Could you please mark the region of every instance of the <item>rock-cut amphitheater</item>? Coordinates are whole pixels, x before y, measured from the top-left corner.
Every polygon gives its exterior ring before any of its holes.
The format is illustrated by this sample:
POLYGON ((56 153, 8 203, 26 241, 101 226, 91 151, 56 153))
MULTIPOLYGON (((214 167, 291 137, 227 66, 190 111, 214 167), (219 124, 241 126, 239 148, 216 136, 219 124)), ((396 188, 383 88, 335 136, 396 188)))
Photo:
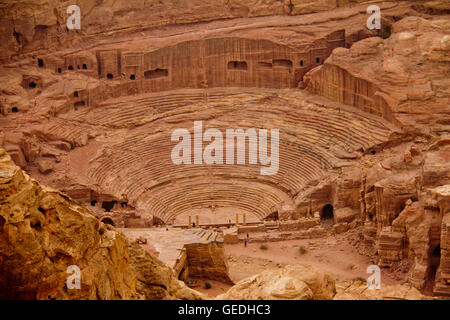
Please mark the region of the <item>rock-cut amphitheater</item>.
POLYGON ((89 1, 23 0, 0 2, 0 299, 15 299, 447 299, 450 295, 450 3, 446 1, 281 0, 89 1), (80 7, 80 29, 68 28, 69 5, 80 7), (380 7, 380 28, 368 28, 370 4, 380 7), (379 268, 381 276, 379 289, 368 288, 369 266, 379 268), (69 266, 77 267, 81 275, 79 288, 71 288, 69 266), (227 134, 231 129, 244 134, 236 138, 227 134), (184 161, 174 161, 174 154, 184 161))

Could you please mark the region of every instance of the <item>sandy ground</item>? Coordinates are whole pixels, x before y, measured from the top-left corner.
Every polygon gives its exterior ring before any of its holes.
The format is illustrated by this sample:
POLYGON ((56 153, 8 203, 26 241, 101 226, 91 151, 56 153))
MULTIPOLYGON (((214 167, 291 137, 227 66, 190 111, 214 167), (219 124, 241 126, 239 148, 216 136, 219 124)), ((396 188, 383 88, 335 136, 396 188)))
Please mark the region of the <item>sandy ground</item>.
POLYGON ((209 295, 210 297, 214 297, 220 294, 227 292, 231 285, 216 281, 205 279, 189 279, 187 283, 189 287, 205 294, 209 295), (208 289, 205 288, 205 287, 205 283, 208 283, 212 286, 208 289))
POLYGON ((243 244, 225 245, 226 254, 233 257, 229 260, 230 268, 230 273, 233 281, 238 281, 244 278, 252 275, 271 267, 277 267, 288 264, 308 264, 338 277, 343 278, 367 277, 366 270, 367 266, 372 264, 368 257, 360 255, 351 245, 333 238, 310 240, 312 239, 300 240, 290 240, 286 241, 265 243, 267 250, 261 250, 261 243, 249 243, 246 248, 243 244), (301 254, 299 249, 302 245, 306 250, 305 254, 301 254))
MULTIPOLYGON (((266 251, 260 248, 262 243, 248 243, 246 248, 243 243, 225 245, 225 250, 228 260, 230 276, 235 283, 243 279, 261 272, 268 269, 281 267, 288 264, 308 264, 329 273, 339 279, 346 280, 360 277, 365 279, 369 276, 366 272, 367 266, 374 264, 367 256, 359 254, 357 250, 350 244, 347 241, 344 235, 317 239, 293 240, 264 243, 267 247, 266 251), (300 247, 306 248, 306 252, 300 254, 300 247)), ((226 292, 230 286, 228 285, 209 280, 198 280, 195 289, 212 296, 226 292), (206 281, 210 282, 211 288, 206 290, 203 283, 206 281)), ((406 274, 392 273, 387 269, 382 269, 381 280, 384 284, 405 283, 406 274)))

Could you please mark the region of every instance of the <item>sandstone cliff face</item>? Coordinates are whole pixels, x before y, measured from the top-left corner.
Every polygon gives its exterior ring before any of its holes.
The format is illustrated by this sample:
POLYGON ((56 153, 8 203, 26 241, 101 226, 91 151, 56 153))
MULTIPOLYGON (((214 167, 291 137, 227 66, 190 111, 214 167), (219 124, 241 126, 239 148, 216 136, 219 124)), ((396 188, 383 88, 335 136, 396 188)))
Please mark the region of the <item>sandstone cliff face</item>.
POLYGON ((7 299, 200 299, 202 295, 192 290, 176 279, 169 268, 146 252, 136 244, 130 242, 113 228, 98 221, 90 211, 79 205, 63 194, 51 189, 42 187, 14 164, 9 156, 4 150, 0 150, 0 298, 7 299), (68 290, 66 280, 69 276, 66 269, 71 265, 77 265, 81 271, 81 288, 68 290))
MULTIPOLYGON (((357 168, 347 168, 321 185, 329 186, 328 194, 335 209, 335 223, 342 207, 352 210, 364 225, 364 236, 362 242, 366 244, 365 252, 375 257, 380 266, 391 267, 403 259, 409 259, 414 262, 409 275, 409 282, 418 288, 424 288, 429 281, 433 282, 435 293, 448 293, 448 274, 441 271, 447 264, 447 241, 446 224, 448 208, 445 192, 439 196, 442 201, 436 202, 436 188, 445 190, 450 178, 448 134, 450 95, 448 91, 450 70, 449 47, 450 26, 447 19, 436 18, 428 20, 417 17, 408 17, 392 24, 392 34, 388 39, 370 38, 357 42, 349 49, 337 48, 323 66, 314 69, 305 76, 308 90, 336 101, 341 102, 382 117, 401 129, 401 133, 392 135, 389 144, 362 150, 364 154, 357 168)), ((296 199, 300 209, 308 203, 325 205, 319 191, 325 188, 313 187, 308 193, 312 196, 296 199)))
MULTIPOLYGON (((363 224, 362 242, 380 265, 388 267, 406 258, 415 261, 408 280, 420 289, 430 277, 435 277, 436 292, 449 293, 449 166, 449 30, 448 16, 438 17, 433 14, 448 14, 448 1, 391 2, 383 5, 383 23, 392 24, 392 36, 384 40, 377 37, 359 41, 375 34, 365 30, 367 3, 354 7, 362 1, 259 0, 206 2, 202 1, 145 1, 145 8, 136 11, 136 2, 108 1, 81 1, 82 31, 65 32, 66 7, 55 1, 12 1, 0 4, 2 13, 0 61, 19 60, 0 68, 0 123, 5 129, 0 134, 0 146, 5 146, 16 164, 32 172, 34 178, 48 179, 49 185, 68 190, 83 202, 129 202, 151 216, 147 220, 168 222, 195 203, 200 206, 229 203, 253 212, 260 220, 273 213, 280 214, 280 219, 296 219, 321 213, 326 205, 334 207, 335 233, 363 224), (232 181, 231 177, 253 178, 259 174, 245 167, 236 171, 199 167, 180 170, 171 165, 168 132, 199 119, 209 120, 208 127, 257 127, 266 122, 288 133, 282 140, 280 176, 252 183, 232 181), (261 86, 260 91, 207 90, 208 85, 224 86, 261 86), (300 90, 270 91, 265 88, 292 88, 313 67, 303 83, 314 96, 300 90), (244 64, 240 65, 241 52, 256 54, 244 64), (220 59, 204 63, 210 55, 218 58, 216 52, 228 52, 220 59), (347 46, 352 48, 337 48, 323 66, 317 68, 336 46, 347 46), (201 22, 239 17, 256 17, 244 20, 201 22), (270 58, 257 56, 263 46, 270 58), (182 88, 180 92, 156 93, 174 88, 182 88), (236 62, 236 68, 228 70, 228 62, 236 62), (255 16, 286 14, 260 19, 255 16), (287 209, 274 212, 284 202, 287 209), (316 12, 311 16, 287 17, 316 12), (412 13, 423 17, 405 17, 412 13), (151 29, 167 25, 167 29, 151 29)), ((66 214, 67 210, 81 217, 85 211, 59 193, 40 188, 25 175, 17 173, 19 185, 5 183, 5 192, 19 191, 31 200, 19 197, 19 206, 6 201, 1 234, 8 254, 0 255, 1 261, 20 263, 31 258, 25 278, 7 268, 5 280, 23 287, 10 289, 19 297, 71 297, 62 288, 66 263, 80 263, 89 285, 79 296, 107 298, 177 297, 169 284, 171 277, 146 267, 149 260, 109 227, 66 214), (27 287, 42 275, 49 286, 41 291, 27 287), (64 235, 54 235, 52 218, 64 224, 64 235), (116 274, 112 265, 117 265, 122 273, 116 274), (80 231, 85 223, 87 235, 80 231)))
MULTIPOLYGON (((0 197, 2 201, 0 207, 0 292, 1 299, 203 299, 203 295, 188 288, 174 277, 172 270, 150 255, 137 244, 129 241, 112 227, 100 222, 87 210, 60 192, 40 186, 25 173, 14 165, 7 153, 0 148, 0 197), (68 290, 66 283, 68 265, 78 265, 81 270, 81 288, 68 290)), ((357 281, 339 282, 338 287, 334 278, 321 271, 307 265, 294 265, 275 270, 268 270, 258 275, 241 281, 216 299, 323 299, 422 299, 423 297, 416 289, 406 286, 383 286, 381 290, 367 290, 365 284, 357 281)), ((438 190, 439 195, 446 191, 438 190)))
POLYGON ((308 90, 346 104, 354 106, 366 112, 375 114, 384 118, 412 134, 444 133, 449 120, 448 107, 450 95, 448 89, 450 84, 448 75, 450 74, 449 54, 450 46, 450 26, 447 19, 439 17, 429 20, 418 17, 408 17, 392 24, 392 35, 386 40, 376 37, 366 39, 354 44, 350 49, 337 48, 323 66, 313 70, 307 75, 308 90))
POLYGON ((365 2, 361 0, 322 0, 318 1, 306 0, 237 0, 227 1, 223 0, 215 1, 189 0, 177 1, 173 0, 165 1, 152 0, 143 2, 137 1, 115 1, 111 0, 101 1, 79 1, 75 3, 80 7, 82 20, 81 31, 71 33, 66 27, 66 21, 69 16, 66 11, 69 4, 56 0, 26 0, 21 2, 13 1, 3 2, 0 6, 2 13, 2 22, 0 26, 0 42, 3 47, 0 54, 0 60, 7 60, 12 57, 25 53, 34 52, 44 49, 52 49, 73 46, 99 35, 110 36, 120 33, 133 32, 170 25, 181 25, 223 19, 279 15, 294 15, 321 12, 345 6, 353 6, 365 2))

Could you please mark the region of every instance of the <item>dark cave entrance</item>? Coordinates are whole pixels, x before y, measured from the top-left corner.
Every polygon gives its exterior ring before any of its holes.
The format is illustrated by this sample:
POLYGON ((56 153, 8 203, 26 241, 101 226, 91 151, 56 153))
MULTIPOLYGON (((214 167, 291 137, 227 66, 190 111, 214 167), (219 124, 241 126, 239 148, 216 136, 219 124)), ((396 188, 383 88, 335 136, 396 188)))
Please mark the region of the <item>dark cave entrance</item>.
POLYGON ((430 267, 430 275, 434 277, 435 277, 436 273, 437 270, 440 264, 441 252, 440 244, 438 244, 434 249, 432 252, 431 256, 430 267))
POLYGON ((332 205, 330 204, 326 204, 322 209, 320 213, 320 217, 321 223, 323 228, 328 229, 332 227, 334 223, 334 209, 332 205))
POLYGON ((164 221, 159 218, 155 216, 153 218, 153 225, 157 225, 160 226, 164 225, 164 221))
POLYGON ((264 220, 267 221, 278 221, 279 219, 278 211, 275 211, 273 212, 267 216, 266 217, 264 220))
POLYGON ((156 79, 161 78, 168 77, 168 69, 163 69, 155 68, 157 69, 145 71, 144 74, 145 79, 156 79))
POLYGON ((330 204, 326 204, 322 209, 320 215, 321 219, 324 220, 329 219, 333 219, 334 217, 334 209, 332 205, 330 204))
POLYGON ((185 281, 186 279, 186 272, 185 267, 183 267, 179 274, 178 279, 182 281, 185 281))
POLYGON ((433 295, 433 291, 436 279, 436 274, 440 264, 441 252, 440 244, 437 244, 431 252, 430 257, 430 264, 428 276, 426 280, 424 288, 423 293, 427 295, 433 295))
POLYGON ((103 202, 102 203, 102 207, 106 212, 110 212, 112 210, 114 206, 117 202, 118 201, 105 201, 103 202))
POLYGON ((112 226, 116 226, 115 225, 112 219, 107 217, 107 218, 102 219, 101 222, 105 223, 103 224, 108 224, 112 226))
POLYGON ((245 61, 230 61, 229 63, 228 61, 227 68, 229 70, 236 70, 247 71, 248 69, 247 62, 245 61))

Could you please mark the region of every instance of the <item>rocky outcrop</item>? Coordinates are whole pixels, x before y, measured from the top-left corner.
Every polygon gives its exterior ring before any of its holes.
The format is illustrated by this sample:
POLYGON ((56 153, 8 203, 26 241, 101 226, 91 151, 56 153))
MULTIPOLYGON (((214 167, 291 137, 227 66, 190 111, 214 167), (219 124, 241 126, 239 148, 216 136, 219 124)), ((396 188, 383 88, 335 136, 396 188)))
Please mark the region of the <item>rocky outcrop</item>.
POLYGON ((223 234, 215 231, 202 229, 198 230, 193 230, 186 231, 199 237, 198 241, 192 241, 184 245, 186 252, 186 267, 191 278, 204 278, 219 281, 230 284, 234 284, 229 275, 228 265, 225 256, 225 252, 223 234))
POLYGON ((419 133, 423 131, 422 124, 427 123, 426 132, 440 132, 445 131, 443 124, 448 120, 449 114, 442 106, 447 105, 450 94, 448 90, 449 85, 448 74, 450 72, 448 52, 450 48, 450 27, 447 20, 439 17, 428 20, 418 17, 408 17, 392 24, 392 33, 388 39, 384 40, 378 36, 359 41, 350 48, 338 48, 334 50, 332 56, 320 67, 312 70, 306 77, 305 81, 310 91, 360 109, 366 112, 378 115, 412 133, 419 133))
POLYGON ((428 298, 420 293, 417 289, 409 285, 403 285, 399 284, 395 285, 381 285, 380 289, 368 289, 367 285, 364 281, 356 280, 349 281, 339 281, 337 285, 337 293, 333 298, 333 300, 423 300, 428 298))
POLYGON ((174 277, 173 272, 161 262, 147 253, 136 244, 129 241, 112 227, 98 221, 89 210, 81 206, 60 192, 41 186, 13 163, 4 149, 0 149, 0 297, 4 299, 201 299, 202 295, 188 288, 174 277), (66 282, 69 276, 68 266, 76 265, 81 271, 80 289, 68 289, 66 282))
MULTIPOLYGON (((419 289, 432 280, 437 293, 449 293, 448 197, 446 187, 450 182, 448 122, 450 33, 447 1, 394 1, 379 3, 383 10, 382 31, 366 30, 367 1, 354 0, 214 1, 147 1, 138 8, 136 2, 111 1, 81 1, 82 30, 66 30, 66 4, 57 0, 25 1, 1 3, 0 58, 0 143, 15 162, 37 180, 61 190, 87 205, 104 221, 123 227, 173 223, 176 217, 200 209, 222 207, 252 213, 257 220, 278 219, 281 233, 251 239, 264 241, 319 237, 331 231, 338 234, 363 224, 360 249, 386 268, 407 259, 413 261, 408 281, 419 289), (174 145, 169 133, 181 127, 192 130, 192 122, 201 120, 205 128, 259 128, 268 124, 280 130, 280 168, 274 176, 262 176, 257 166, 175 165, 170 158, 174 145)), ((22 269, 3 268, 6 288, 21 297, 97 298, 176 298, 181 284, 145 266, 155 263, 112 229, 95 220, 83 220, 92 213, 59 193, 40 187, 17 169, 17 183, 5 182, 4 191, 13 193, 0 205, 6 209, 1 221, 2 262, 23 265, 22 269), (67 278, 63 265, 79 263, 88 285, 76 293, 63 291, 59 280, 67 278), (55 230, 57 223, 63 223, 62 235, 55 230), (44 289, 36 289, 36 281, 44 283, 44 289)), ((193 248, 202 264, 208 249, 193 248)), ((198 273, 215 272, 211 262, 198 269, 198 273)), ((237 242, 240 230, 229 239, 237 242)))
POLYGON ((421 300, 430 298, 423 295, 415 288, 410 285, 404 284, 391 285, 381 284, 380 289, 368 289, 366 282, 357 279, 351 280, 346 280, 336 279, 328 274, 307 265, 289 265, 279 269, 271 269, 249 278, 242 280, 230 289, 227 293, 217 296, 217 299, 232 300, 246 299, 259 300, 421 300))
POLYGON ((335 281, 330 275, 306 265, 289 265, 279 269, 265 271, 255 276, 243 280, 239 282, 226 293, 217 297, 217 299, 232 300, 247 299, 256 300, 331 300, 335 293, 335 281))
POLYGON ((366 113, 374 114, 401 128, 401 132, 392 134, 388 144, 361 149, 363 154, 359 161, 359 166, 344 168, 341 172, 316 186, 312 186, 295 201, 305 215, 304 205, 309 203, 319 208, 331 204, 334 208, 334 222, 339 221, 342 212, 354 213, 364 224, 361 245, 366 248, 362 251, 372 256, 380 266, 391 267, 405 259, 414 261, 407 280, 417 288, 423 289, 429 281, 433 283, 435 293, 444 293, 448 291, 447 273, 441 271, 448 264, 441 258, 448 253, 442 248, 448 240, 446 229, 446 195, 435 190, 444 190, 449 182, 448 118, 449 114, 447 106, 450 100, 448 77, 450 71, 448 61, 450 27, 447 20, 436 17, 428 20, 417 17, 408 17, 392 24, 392 34, 386 39, 375 37, 359 41, 350 48, 336 48, 323 65, 310 71, 304 78, 308 90, 332 100, 356 107, 366 113), (324 187, 329 186, 328 197, 316 197, 324 187))

